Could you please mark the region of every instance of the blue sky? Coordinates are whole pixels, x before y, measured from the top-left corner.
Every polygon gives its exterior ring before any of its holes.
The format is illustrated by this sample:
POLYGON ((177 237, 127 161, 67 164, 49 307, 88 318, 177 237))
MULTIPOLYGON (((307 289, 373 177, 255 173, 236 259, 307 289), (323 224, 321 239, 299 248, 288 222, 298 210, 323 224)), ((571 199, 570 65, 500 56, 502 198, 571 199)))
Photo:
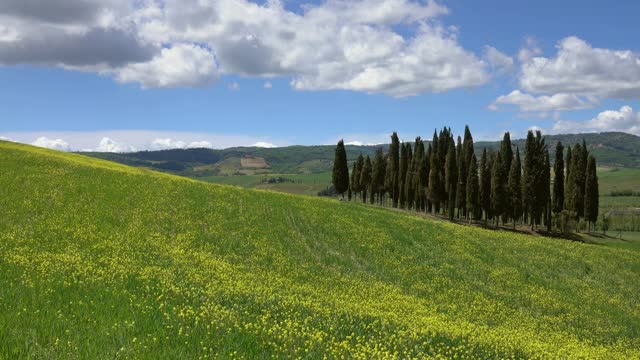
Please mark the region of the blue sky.
POLYGON ((0 42, 0 137, 65 150, 94 149, 112 151, 197 146, 324 144, 342 139, 356 143, 377 143, 385 141, 392 130, 408 141, 417 135, 429 138, 436 127, 449 126, 459 133, 467 123, 477 139, 497 139, 504 130, 522 137, 528 128, 539 127, 548 133, 619 130, 640 134, 640 48, 637 41, 640 1, 539 1, 535 2, 450 0, 437 2, 394 0, 259 2, 259 7, 244 0, 214 0, 197 3, 183 2, 179 13, 170 0, 134 5, 125 0, 88 1, 73 20, 22 8, 18 0, 10 0, 0 11, 0 42), (36 34, 33 29, 45 30, 51 39, 36 34))

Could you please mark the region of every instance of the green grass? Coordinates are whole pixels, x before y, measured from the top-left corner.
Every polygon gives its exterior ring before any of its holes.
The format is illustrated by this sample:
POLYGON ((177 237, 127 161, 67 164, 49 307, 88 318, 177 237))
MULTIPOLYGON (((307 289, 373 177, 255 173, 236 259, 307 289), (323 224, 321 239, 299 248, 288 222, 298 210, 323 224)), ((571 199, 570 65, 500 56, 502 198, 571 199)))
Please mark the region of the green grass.
POLYGON ((293 194, 306 195, 314 196, 320 191, 325 189, 331 182, 331 173, 316 173, 312 174, 282 174, 227 176, 211 176, 199 178, 199 180, 214 183, 239 186, 245 188, 251 188, 269 190, 293 194), (295 181, 293 182, 287 182, 270 184, 266 184, 262 182, 266 177, 282 177, 295 181))
POLYGON ((635 192, 640 192, 640 169, 632 168, 614 168, 598 168, 598 176, 600 188, 600 195, 610 195, 612 190, 631 190, 635 192))
POLYGON ((576 358, 627 359, 640 357, 640 258, 637 250, 479 229, 420 218, 408 214, 352 203, 211 184, 63 153, 0 141, 0 358, 186 358, 213 357, 262 358, 281 357, 430 358, 576 358))

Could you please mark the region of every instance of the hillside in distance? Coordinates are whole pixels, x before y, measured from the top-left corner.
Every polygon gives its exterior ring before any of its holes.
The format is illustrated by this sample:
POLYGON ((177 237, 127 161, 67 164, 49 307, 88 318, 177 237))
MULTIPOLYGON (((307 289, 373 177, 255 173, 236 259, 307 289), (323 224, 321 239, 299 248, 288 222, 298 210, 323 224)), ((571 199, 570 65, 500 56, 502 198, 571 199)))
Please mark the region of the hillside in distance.
MULTIPOLYGON (((294 146, 274 148, 240 147, 221 150, 205 149, 181 149, 124 153, 84 153, 87 155, 113 161, 132 166, 145 167, 191 177, 226 175, 296 174, 310 174, 325 173, 331 171, 335 148, 335 145, 318 145, 316 146, 294 146)), ((545 136, 548 145, 554 146, 557 141, 571 145, 585 140, 591 153, 598 159, 598 165, 640 168, 640 137, 619 132, 563 135, 549 135, 545 136)), ((347 154, 350 161, 355 160, 359 154, 373 156, 377 147, 382 146, 386 152, 387 144, 371 146, 346 146, 347 154)), ((480 142, 475 143, 476 153, 480 154, 483 148, 497 148, 499 142, 480 142)), ((524 148, 524 140, 513 140, 514 145, 524 148)))
POLYGON ((640 358, 640 299, 640 262, 637 250, 597 245, 457 225, 366 205, 215 185, 82 156, 0 141, 0 340, 0 358, 157 358, 158 353, 170 358, 229 357, 239 358, 328 357, 339 358, 559 358, 627 359, 640 358))

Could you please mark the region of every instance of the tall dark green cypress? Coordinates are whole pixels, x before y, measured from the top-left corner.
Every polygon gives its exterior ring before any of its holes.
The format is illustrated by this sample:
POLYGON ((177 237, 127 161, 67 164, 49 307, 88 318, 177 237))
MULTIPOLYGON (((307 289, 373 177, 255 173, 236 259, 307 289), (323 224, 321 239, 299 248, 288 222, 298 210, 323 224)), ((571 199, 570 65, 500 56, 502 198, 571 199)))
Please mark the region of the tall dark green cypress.
POLYGON ((400 151, 399 174, 398 182, 399 196, 399 202, 398 206, 401 208, 404 208, 406 200, 404 189, 405 182, 408 165, 408 158, 407 147, 403 142, 400 146, 400 151))
POLYGON ((425 154, 425 156, 423 161, 424 165, 422 177, 423 179, 423 188, 424 186, 423 192, 424 196, 425 206, 424 210, 427 212, 431 212, 431 202, 429 197, 430 179, 430 168, 432 156, 432 147, 430 142, 428 148, 425 154))
POLYGON ((572 169, 572 150, 571 146, 567 146, 566 163, 565 185, 563 195, 564 193, 564 209, 568 210, 572 210, 571 201, 572 201, 573 187, 574 180, 573 179, 573 175, 571 171, 572 169))
POLYGON ((337 192, 341 194, 342 198, 344 198, 344 194, 349 188, 349 172, 348 168, 346 151, 345 149, 343 140, 340 140, 336 147, 333 167, 332 178, 332 182, 337 192))
POLYGON ((550 157, 549 153, 548 148, 545 147, 543 151, 544 155, 543 168, 542 178, 541 181, 542 195, 545 201, 543 206, 544 222, 547 227, 547 231, 551 232, 551 212, 552 208, 551 197, 551 174, 550 157))
POLYGON ((505 214, 506 188, 504 180, 506 177, 503 173, 504 169, 501 152, 497 152, 492 165, 491 176, 491 206, 492 212, 495 217, 495 222, 496 228, 499 224, 500 217, 505 214))
POLYGON ((391 190, 392 206, 397 208, 398 206, 400 192, 399 189, 399 161, 400 144, 398 136, 396 132, 394 132, 391 137, 391 144, 389 149, 390 163, 391 166, 387 169, 390 174, 389 179, 389 183, 391 190))
POLYGON ((440 157, 438 153, 439 145, 439 139, 437 134, 434 130, 434 134, 432 142, 433 147, 431 153, 430 159, 429 174, 429 199, 434 213, 437 214, 440 209, 440 203, 442 199, 442 193, 441 188, 443 187, 440 170, 439 161, 440 157))
POLYGON ((528 215, 532 231, 540 223, 547 201, 546 195, 550 190, 544 191, 545 181, 544 177, 545 173, 544 169, 545 153, 547 149, 545 142, 540 131, 536 131, 535 137, 532 131, 528 131, 527 138, 525 144, 525 157, 523 177, 523 204, 528 215))
MULTIPOLYGON (((465 126, 462 149, 462 153, 464 157, 463 160, 462 165, 466 172, 472 157, 475 155, 474 150, 473 139, 470 131, 468 125, 465 126)), ((467 178, 466 174, 467 173, 463 174, 459 172, 459 181, 463 181, 463 187, 466 193, 466 184, 467 178)), ((464 211, 464 216, 467 216, 466 206, 463 205, 464 211)))
POLYGON ((406 144, 407 160, 407 168, 405 176, 403 188, 404 192, 405 204, 405 208, 410 209, 412 208, 413 194, 413 188, 412 190, 413 180, 414 167, 413 156, 413 152, 410 144, 408 143, 406 144))
MULTIPOLYGON (((509 173, 511 166, 513 158, 513 152, 512 145, 509 132, 505 132, 502 140, 500 149, 501 159, 503 167, 502 172, 505 176, 509 173)), ((506 184, 506 178, 505 181, 506 184)))
POLYGON ((354 178, 354 187, 353 191, 356 193, 360 193, 360 195, 362 191, 361 184, 361 180, 360 180, 362 173, 364 165, 364 158, 362 154, 360 153, 356 161, 356 168, 354 178))
POLYGON ((385 165, 385 160, 383 151, 381 147, 377 147, 375 155, 373 165, 373 171, 371 183, 370 198, 372 204, 376 196, 380 201, 384 187, 385 165))
POLYGON ((517 221, 522 217, 522 194, 521 171, 521 162, 518 148, 516 147, 515 157, 513 158, 509 173, 508 182, 508 186, 510 197, 511 198, 506 200, 511 203, 509 216, 513 223, 513 227, 515 228, 517 221))
POLYGON ((466 204, 469 221, 474 220, 480 220, 482 215, 480 203, 480 196, 479 179, 477 167, 477 158, 473 154, 469 163, 469 170, 467 176, 465 196, 466 194, 466 204))
POLYGON ((571 194, 570 209, 575 212, 575 213, 578 218, 582 218, 584 214, 584 186, 586 170, 587 169, 582 166, 585 165, 582 160, 583 154, 583 150, 581 144, 575 144, 572 153, 571 168, 571 178, 572 182, 571 187, 571 194))
POLYGON ((491 164, 485 147, 483 151, 480 163, 480 201, 481 207, 484 212, 485 226, 487 225, 487 222, 491 215, 491 164))
POLYGON ((367 156, 363 166, 362 171, 360 178, 360 187, 362 194, 362 201, 366 203, 367 201, 368 189, 370 188, 372 175, 372 164, 369 156, 367 156))
POLYGON ((460 136, 458 136, 458 141, 456 149, 457 165, 457 180, 455 196, 456 206, 458 210, 458 218, 466 213, 466 183, 468 163, 465 163, 466 157, 463 146, 462 141, 460 136))
POLYGON ((447 202, 448 206, 448 211, 449 219, 453 220, 455 209, 456 194, 457 184, 457 172, 458 166, 456 156, 456 150, 453 139, 450 139, 447 153, 445 173, 445 183, 447 188, 448 200, 447 202))
POLYGON ((596 162, 595 158, 591 155, 588 159, 588 163, 586 172, 585 189, 584 202, 585 218, 589 223, 589 231, 591 231, 591 224, 593 224, 597 221, 599 206, 599 195, 596 162))
POLYGON ((350 202, 356 191, 357 186, 355 182, 355 179, 357 171, 357 161, 354 161, 352 167, 350 178, 349 196, 349 200, 350 202))
POLYGON ((553 190, 552 209, 555 214, 560 213, 564 207, 564 148, 561 142, 557 142, 555 151, 554 172, 553 190))

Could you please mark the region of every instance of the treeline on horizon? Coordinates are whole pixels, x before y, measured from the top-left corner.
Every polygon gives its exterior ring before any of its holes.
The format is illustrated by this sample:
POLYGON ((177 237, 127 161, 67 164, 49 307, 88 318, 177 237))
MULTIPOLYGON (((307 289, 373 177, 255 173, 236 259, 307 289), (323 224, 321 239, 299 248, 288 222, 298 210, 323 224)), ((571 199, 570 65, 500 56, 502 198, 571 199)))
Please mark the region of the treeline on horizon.
POLYGON ((469 127, 465 125, 464 138, 458 136, 456 142, 450 128, 445 127, 438 132, 434 130, 433 138, 426 148, 421 136, 416 138, 414 144, 399 141, 397 133, 393 132, 387 154, 381 147, 376 150, 374 158, 360 154, 349 171, 347 156, 343 140, 339 141, 336 148, 332 177, 332 184, 344 200, 345 192, 349 201, 359 198, 364 202, 427 213, 478 222, 484 221, 485 226, 491 221, 497 226, 511 223, 515 229, 516 224, 530 225, 532 231, 542 224, 551 232, 553 226, 566 233, 572 230, 572 224, 581 220, 587 221, 588 230, 597 221, 599 204, 598 182, 595 157, 590 155, 584 140, 565 150, 561 142, 556 143, 552 179, 551 172, 550 151, 540 131, 529 131, 525 143, 522 162, 519 147, 511 145, 510 132, 505 132, 498 151, 483 149, 479 162, 475 153, 473 140, 469 127))

